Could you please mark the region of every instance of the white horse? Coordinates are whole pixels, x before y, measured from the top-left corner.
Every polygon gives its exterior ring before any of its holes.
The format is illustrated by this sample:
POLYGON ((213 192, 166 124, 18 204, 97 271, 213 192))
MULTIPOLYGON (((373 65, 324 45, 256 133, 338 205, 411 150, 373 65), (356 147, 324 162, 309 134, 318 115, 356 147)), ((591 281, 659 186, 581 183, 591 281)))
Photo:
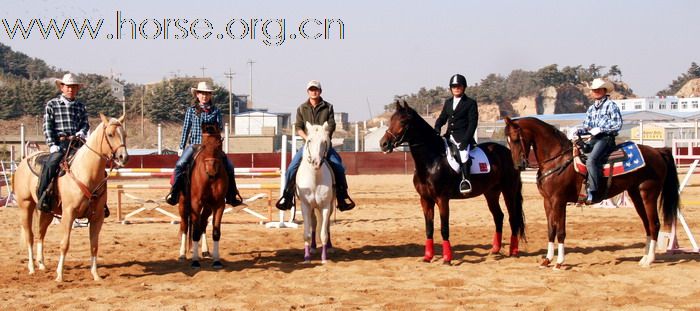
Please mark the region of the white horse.
POLYGON ((311 256, 310 243, 314 229, 319 233, 322 246, 321 261, 326 264, 328 239, 329 234, 330 218, 335 206, 335 196, 333 184, 333 174, 329 164, 326 159, 327 154, 331 145, 327 121, 322 125, 313 125, 307 122, 306 125, 307 137, 304 148, 304 154, 296 175, 296 192, 301 205, 304 222, 304 262, 310 262, 311 256), (315 228, 318 224, 321 228, 315 228))

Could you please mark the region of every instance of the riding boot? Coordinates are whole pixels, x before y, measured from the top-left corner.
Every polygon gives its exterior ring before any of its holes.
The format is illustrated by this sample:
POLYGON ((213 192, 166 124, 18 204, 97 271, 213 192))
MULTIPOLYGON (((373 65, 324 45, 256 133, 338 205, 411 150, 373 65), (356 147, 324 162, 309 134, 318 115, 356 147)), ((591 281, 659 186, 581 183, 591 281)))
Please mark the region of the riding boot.
POLYGON ((226 203, 234 207, 244 204, 243 200, 238 191, 235 179, 235 172, 232 170, 227 170, 229 178, 227 193, 225 199, 226 203))
POLYGON ((291 209, 294 205, 295 191, 296 186, 295 184, 296 174, 294 174, 290 180, 286 184, 282 195, 276 203, 276 207, 281 210, 287 210, 291 209))
POLYGON ((354 208, 356 204, 355 203, 349 196, 348 192, 347 191, 347 187, 338 185, 337 190, 336 199, 337 197, 337 206, 340 211, 345 211, 350 210, 354 208))
POLYGON ((105 202, 104 209, 104 218, 108 218, 110 215, 110 211, 106 203, 105 202))
POLYGON ((459 189, 460 193, 465 194, 469 194, 472 190, 472 186, 470 180, 469 182, 470 175, 471 159, 468 159, 466 163, 461 163, 460 165, 462 173, 462 179, 459 185, 459 189))
POLYGON ((184 172, 179 171, 176 167, 174 173, 175 175, 173 184, 169 193, 166 197, 166 203, 173 206, 178 204, 181 190, 184 179, 184 172))

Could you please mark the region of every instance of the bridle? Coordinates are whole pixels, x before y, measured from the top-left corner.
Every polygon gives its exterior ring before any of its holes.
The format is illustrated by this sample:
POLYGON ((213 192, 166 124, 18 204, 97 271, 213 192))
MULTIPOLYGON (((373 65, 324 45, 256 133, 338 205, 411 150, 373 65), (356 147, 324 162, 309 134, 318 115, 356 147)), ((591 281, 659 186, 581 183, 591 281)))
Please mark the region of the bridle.
MULTIPOLYGON (((103 131, 102 138, 100 141, 100 146, 105 141, 106 141, 111 153, 108 157, 99 152, 93 149, 86 143, 84 145, 86 148, 99 156, 103 159, 110 163, 110 167, 114 163, 115 155, 120 148, 126 148, 123 137, 121 138, 122 143, 118 146, 114 147, 107 136, 107 126, 123 127, 121 123, 117 124, 110 124, 102 126, 103 131)), ((99 147, 102 149, 102 146, 99 147)))
POLYGON ((386 133, 390 135, 392 138, 393 143, 391 144, 392 149, 398 147, 404 143, 406 135, 409 129, 409 125, 406 125, 403 132, 400 137, 393 133, 388 129, 387 128, 386 133))
MULTIPOLYGON (((517 127, 517 141, 519 144, 521 148, 521 150, 519 154, 520 156, 520 165, 519 167, 522 171, 526 168, 531 167, 529 163, 529 153, 530 149, 526 149, 523 139, 522 140, 521 128, 517 127), (527 154, 526 155, 526 150, 527 150, 527 154)), ((508 137, 509 139, 510 141, 510 137, 508 137)))
MULTIPOLYGON (((313 164, 313 161, 311 153, 309 146, 310 139, 306 139, 305 144, 304 151, 306 160, 308 163, 313 164)), ((320 159, 321 164, 326 161, 327 153, 328 155, 329 148, 326 144, 328 143, 324 141, 320 143, 320 147, 323 152, 321 155, 321 161, 320 159)))

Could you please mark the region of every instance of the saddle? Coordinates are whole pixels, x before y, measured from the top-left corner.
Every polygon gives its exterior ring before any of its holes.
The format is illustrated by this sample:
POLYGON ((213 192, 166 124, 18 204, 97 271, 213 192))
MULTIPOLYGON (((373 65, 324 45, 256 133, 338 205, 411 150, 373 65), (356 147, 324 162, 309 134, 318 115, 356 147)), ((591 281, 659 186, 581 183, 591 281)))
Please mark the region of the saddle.
MULTIPOLYGON (((607 157, 606 163, 603 168, 603 177, 611 177, 626 174, 637 170, 645 166, 645 161, 637 144, 631 141, 628 141, 617 145, 607 157)), ((587 158, 586 154, 584 154, 579 146, 573 149, 574 155, 574 167, 577 173, 583 175, 587 175, 588 172, 585 163, 587 158)))
MULTIPOLYGON (((483 150, 477 146, 470 150, 469 154, 468 154, 471 160, 470 174, 474 175, 479 174, 485 174, 490 173, 490 163, 488 158, 483 150)), ((458 173, 461 173, 460 168, 461 163, 459 160, 459 151, 456 145, 455 145, 447 139, 443 139, 446 148, 445 152, 448 163, 453 170, 458 173)))

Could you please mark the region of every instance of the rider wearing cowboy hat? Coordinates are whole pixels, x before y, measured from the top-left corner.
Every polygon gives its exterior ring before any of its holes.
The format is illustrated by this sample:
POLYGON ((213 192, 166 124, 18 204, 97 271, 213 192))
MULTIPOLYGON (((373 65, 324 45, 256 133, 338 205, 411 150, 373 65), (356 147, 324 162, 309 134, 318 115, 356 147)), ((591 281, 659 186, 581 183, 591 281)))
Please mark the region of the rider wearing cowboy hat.
POLYGON ((455 74, 450 78, 449 85, 453 97, 446 100, 442 110, 435 124, 434 128, 439 134, 443 125, 448 124, 445 136, 451 140, 458 148, 461 162, 462 178, 459 187, 460 193, 469 193, 473 190, 469 180, 471 161, 469 157, 469 152, 476 144, 474 137, 476 130, 479 117, 477 104, 475 100, 466 96, 464 92, 467 84, 466 79, 462 74, 455 74))
POLYGON ((586 113, 586 117, 583 123, 583 127, 576 132, 580 135, 590 134, 592 137, 589 143, 592 151, 588 155, 586 163, 588 174, 587 182, 588 188, 586 203, 590 204, 599 202, 603 199, 604 193, 602 185, 602 168, 607 154, 615 148, 615 139, 623 123, 621 113, 616 103, 609 98, 609 95, 614 89, 613 83, 597 78, 592 81, 590 87, 592 96, 595 101, 588 109, 586 113))
MULTIPOLYGON (((219 108, 212 104, 211 100, 214 89, 212 85, 208 82, 199 82, 196 88, 191 88, 191 92, 195 99, 194 103, 187 109, 183 123, 183 129, 180 143, 178 153, 180 157, 177 162, 174 171, 174 180, 170 192, 166 197, 166 202, 171 205, 176 205, 179 200, 179 196, 185 181, 185 173, 194 155, 194 149, 192 145, 201 144, 202 138, 201 123, 216 123, 220 130, 223 130, 222 114, 219 108), (185 148, 189 139, 190 144, 185 148)), ((234 168, 227 156, 223 155, 223 159, 229 178, 228 187, 225 202, 235 207, 243 203, 236 185, 234 168)))
MULTIPOLYGON (((60 138, 74 136, 79 137, 84 140, 87 136, 89 130, 88 115, 85 105, 80 101, 75 98, 82 86, 77 77, 71 73, 67 73, 60 79, 55 79, 55 84, 62 94, 59 96, 48 101, 45 107, 43 130, 50 154, 46 162, 43 166, 37 191, 38 203, 37 205, 42 212, 51 212, 51 202, 46 190, 51 182, 58 174, 59 164, 63 158, 68 148, 68 140, 61 141, 60 138)), ((105 218, 110 214, 105 205, 105 218)))
MULTIPOLYGON (((316 80, 311 80, 307 85, 308 100, 301 104, 297 109, 297 114, 295 124, 296 133, 306 140, 306 133, 305 124, 308 122, 313 125, 321 125, 328 121, 329 133, 331 137, 335 129, 334 111, 332 105, 324 100, 321 96, 322 90, 320 82, 316 80)), ((337 206, 340 211, 352 210, 355 206, 354 202, 349 196, 347 189, 347 182, 344 169, 341 158, 331 145, 327 154, 327 158, 335 178, 337 206)), ((303 147, 296 152, 286 173, 286 179, 285 188, 281 197, 276 204, 277 208, 283 210, 288 210, 294 205, 295 181, 296 172, 301 162, 303 151, 303 147)))

